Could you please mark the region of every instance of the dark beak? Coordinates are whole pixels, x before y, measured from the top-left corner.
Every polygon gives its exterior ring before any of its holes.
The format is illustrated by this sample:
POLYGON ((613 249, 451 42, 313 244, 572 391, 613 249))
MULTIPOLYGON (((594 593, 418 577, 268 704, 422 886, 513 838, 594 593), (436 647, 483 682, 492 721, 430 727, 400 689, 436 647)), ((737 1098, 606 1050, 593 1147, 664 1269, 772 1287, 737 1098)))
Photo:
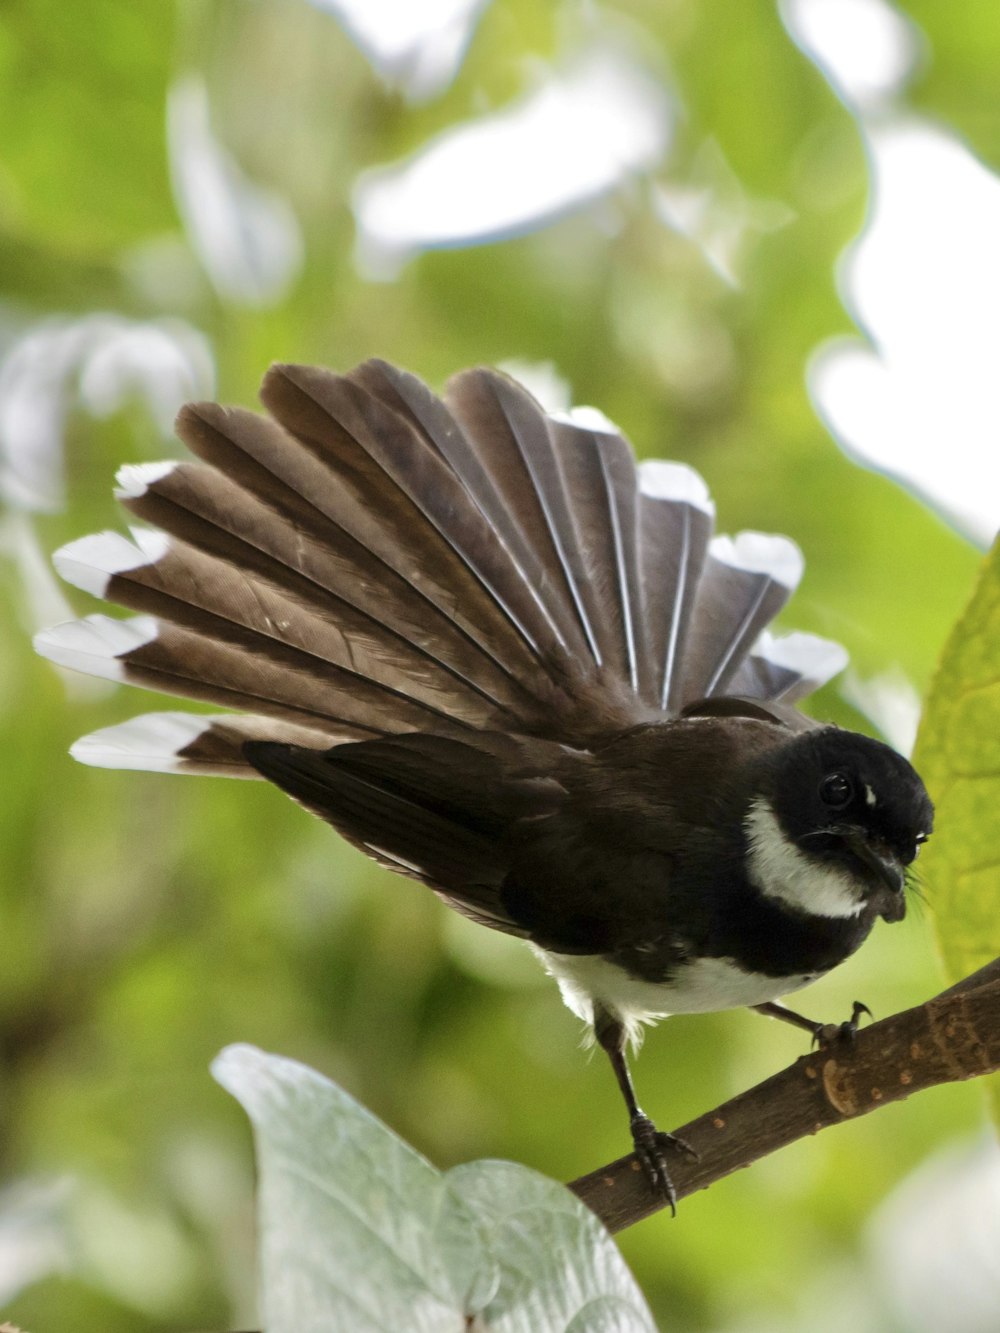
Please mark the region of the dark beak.
POLYGON ((898 858, 887 849, 876 848, 861 829, 848 829, 843 834, 845 843, 856 858, 869 869, 879 882, 879 888, 869 897, 879 916, 889 923, 904 919, 906 904, 903 890, 905 881, 903 867, 898 858))

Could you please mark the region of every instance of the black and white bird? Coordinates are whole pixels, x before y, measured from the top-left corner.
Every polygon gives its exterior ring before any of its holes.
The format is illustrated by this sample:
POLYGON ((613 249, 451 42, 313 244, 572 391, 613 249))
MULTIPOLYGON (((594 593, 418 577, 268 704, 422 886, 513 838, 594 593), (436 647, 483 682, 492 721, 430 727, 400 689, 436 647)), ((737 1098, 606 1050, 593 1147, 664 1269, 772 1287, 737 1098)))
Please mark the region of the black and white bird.
POLYGON ((571 1007, 609 1054, 628 1107, 633 1140, 655 1188, 673 1200, 665 1152, 671 1143, 638 1108, 624 1052, 645 1023, 666 1015, 753 1006, 817 1032, 820 1027, 774 1003, 831 970, 860 947, 878 917, 895 922, 905 915, 904 873, 932 828, 932 804, 909 762, 875 739, 812 721, 792 706, 845 665, 842 648, 809 635, 773 636, 767 628, 799 581, 803 560, 791 540, 750 532, 712 538, 713 508, 701 477, 681 463, 637 462, 617 431, 548 416, 517 382, 484 368, 457 375, 438 399, 418 379, 378 360, 345 374, 278 364, 263 381, 264 415, 202 403, 182 409, 177 432, 200 460, 125 466, 116 496, 145 526, 81 538, 55 553, 56 568, 72 585, 140 613, 126 620, 94 615, 41 633, 37 650, 63 666, 224 707, 229 713, 153 712, 80 739, 71 753, 90 765, 268 779, 387 867, 423 882, 459 913, 533 944, 571 1007))

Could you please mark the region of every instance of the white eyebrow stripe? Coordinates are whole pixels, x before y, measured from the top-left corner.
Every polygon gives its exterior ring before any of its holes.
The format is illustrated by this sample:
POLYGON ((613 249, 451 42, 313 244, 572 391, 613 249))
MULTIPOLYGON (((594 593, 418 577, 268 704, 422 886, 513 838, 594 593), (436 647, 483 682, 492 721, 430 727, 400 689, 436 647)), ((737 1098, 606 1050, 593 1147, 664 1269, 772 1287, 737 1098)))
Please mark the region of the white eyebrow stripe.
POLYGON ((866 804, 870 807, 875 807, 877 803, 876 793, 870 785, 866 783, 864 786, 866 804))

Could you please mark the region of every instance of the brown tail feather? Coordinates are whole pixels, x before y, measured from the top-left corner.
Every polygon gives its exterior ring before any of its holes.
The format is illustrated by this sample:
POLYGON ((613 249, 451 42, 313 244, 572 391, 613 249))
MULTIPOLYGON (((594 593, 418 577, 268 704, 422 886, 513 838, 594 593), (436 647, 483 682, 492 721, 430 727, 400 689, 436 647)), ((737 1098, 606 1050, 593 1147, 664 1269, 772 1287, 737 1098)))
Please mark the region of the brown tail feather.
MULTIPOLYGON (((345 602, 328 596, 325 609, 290 594, 286 580, 274 582, 229 562, 214 558, 183 542, 173 540, 148 563, 138 563, 110 576, 102 595, 134 611, 149 613, 207 639, 212 638, 233 644, 260 658, 272 656, 327 683, 331 689, 358 693, 358 679, 398 692, 471 725, 487 726, 505 711, 500 705, 468 681, 345 602)), ((123 540, 122 565, 130 548, 123 540)), ((143 553, 134 547, 138 561, 143 553)))
POLYGON ((656 705, 667 711, 679 711, 683 698, 682 665, 685 659, 691 617, 712 530, 712 513, 687 499, 646 493, 640 497, 643 605, 656 705))
POLYGON ((462 730, 460 721, 441 710, 329 664, 324 665, 297 650, 253 634, 229 634, 226 640, 210 637, 205 628, 189 629, 159 620, 154 638, 119 659, 125 681, 167 693, 286 719, 303 726, 345 725, 373 736, 397 730, 462 730))
POLYGON ((565 422, 553 421, 550 426, 575 523, 582 568, 578 575, 580 595, 587 600, 589 621, 594 627, 606 672, 628 683, 629 688, 650 703, 651 665, 644 638, 638 574, 637 483, 634 460, 628 445, 621 436, 585 429, 565 422))
POLYGON ((578 536, 572 521, 562 473, 545 414, 524 390, 505 377, 489 371, 469 371, 455 377, 448 384, 447 402, 464 429, 460 450, 449 440, 448 457, 490 522, 504 537, 528 577, 544 594, 564 638, 581 660, 600 661, 595 635, 578 589, 580 558, 578 536), (476 440, 475 449, 469 446, 468 439, 476 440))
POLYGON ((262 774, 249 763, 243 748, 248 740, 268 741, 319 750, 368 739, 366 731, 330 722, 305 727, 288 721, 255 714, 210 715, 187 711, 142 714, 128 721, 93 732, 74 743, 70 753, 81 762, 100 767, 262 779, 262 774))
POLYGON ((741 692, 758 699, 796 699, 836 668, 823 646, 760 646, 760 634, 794 587, 797 557, 790 543, 753 534, 709 544, 712 508, 690 469, 664 465, 640 482, 630 448, 622 436, 550 419, 519 386, 492 371, 469 371, 453 380, 444 403, 412 377, 381 362, 367 362, 345 377, 305 367, 275 366, 262 393, 274 419, 203 403, 183 410, 177 430, 204 462, 133 468, 119 498, 170 538, 89 538, 64 549, 56 560, 71 582, 143 613, 131 627, 99 617, 42 634, 38 648, 63 664, 251 713, 229 730, 214 720, 194 736, 139 720, 135 736, 151 766, 193 771, 245 771, 239 748, 248 736, 305 747, 415 731, 458 737, 482 730, 521 732, 580 747, 635 723, 678 712, 700 696, 741 692))
POLYGON ((511 640, 520 640, 520 655, 529 654, 529 673, 554 670, 571 677, 578 673, 558 628, 537 590, 526 579, 449 466, 408 427, 405 421, 347 379, 308 367, 273 367, 264 381, 261 397, 271 412, 302 445, 304 451, 335 471, 349 505, 346 517, 356 536, 371 549, 403 551, 450 602, 474 604, 480 616, 479 633, 488 633, 507 657, 513 647, 511 640))
MULTIPOLYGON (((484 602, 481 585, 394 484, 338 426, 329 427, 330 441, 342 445, 344 457, 307 447, 294 433, 249 412, 233 413, 209 404, 183 409, 178 422, 178 433, 209 463, 231 476, 290 525, 292 537, 302 530, 333 555, 353 565, 348 579, 368 576, 384 602, 387 594, 432 606, 518 681, 540 674, 537 655, 509 615, 491 599, 484 602), (464 609, 472 605, 480 614, 470 618, 464 609)), ((264 386, 274 398, 284 384, 294 405, 310 402, 274 368, 264 386)), ((313 428, 318 432, 327 419, 318 408, 313 428)), ((399 442, 404 448, 415 441, 411 433, 399 442)), ((460 497, 453 497, 459 518, 463 508, 460 497)), ((425 483, 432 489, 441 478, 432 476, 425 483)), ((391 422, 398 440, 398 417, 391 422)))
POLYGON ((402 576, 316 512, 291 513, 275 501, 268 505, 212 468, 183 463, 129 491, 119 493, 122 502, 133 513, 210 556, 284 589, 293 603, 309 607, 334 625, 341 623, 342 610, 348 624, 356 623, 387 643, 387 651, 399 652, 401 644, 423 657, 414 669, 451 671, 460 684, 467 684, 502 711, 526 705, 525 687, 402 576))
POLYGON ((725 693, 758 636, 785 605, 797 581, 802 561, 792 544, 785 539, 764 537, 759 534, 740 534, 751 550, 757 541, 779 546, 779 561, 787 554, 788 564, 799 568, 791 570, 784 581, 769 570, 735 563, 740 551, 736 544, 727 542, 725 549, 730 559, 722 559, 711 547, 698 585, 686 647, 682 694, 684 701, 725 693))

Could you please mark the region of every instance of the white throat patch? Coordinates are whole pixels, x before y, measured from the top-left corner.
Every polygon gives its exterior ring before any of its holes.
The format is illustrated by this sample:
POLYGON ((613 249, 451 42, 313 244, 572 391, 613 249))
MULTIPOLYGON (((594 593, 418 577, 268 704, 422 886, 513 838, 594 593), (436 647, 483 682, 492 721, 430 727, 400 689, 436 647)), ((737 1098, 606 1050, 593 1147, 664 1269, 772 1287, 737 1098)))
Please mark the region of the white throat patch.
POLYGON ((852 878, 840 869, 815 862, 795 846, 784 833, 769 803, 761 797, 751 804, 745 823, 749 846, 748 873, 752 883, 767 897, 785 904, 809 915, 833 918, 851 918, 861 913, 864 902, 852 878))

